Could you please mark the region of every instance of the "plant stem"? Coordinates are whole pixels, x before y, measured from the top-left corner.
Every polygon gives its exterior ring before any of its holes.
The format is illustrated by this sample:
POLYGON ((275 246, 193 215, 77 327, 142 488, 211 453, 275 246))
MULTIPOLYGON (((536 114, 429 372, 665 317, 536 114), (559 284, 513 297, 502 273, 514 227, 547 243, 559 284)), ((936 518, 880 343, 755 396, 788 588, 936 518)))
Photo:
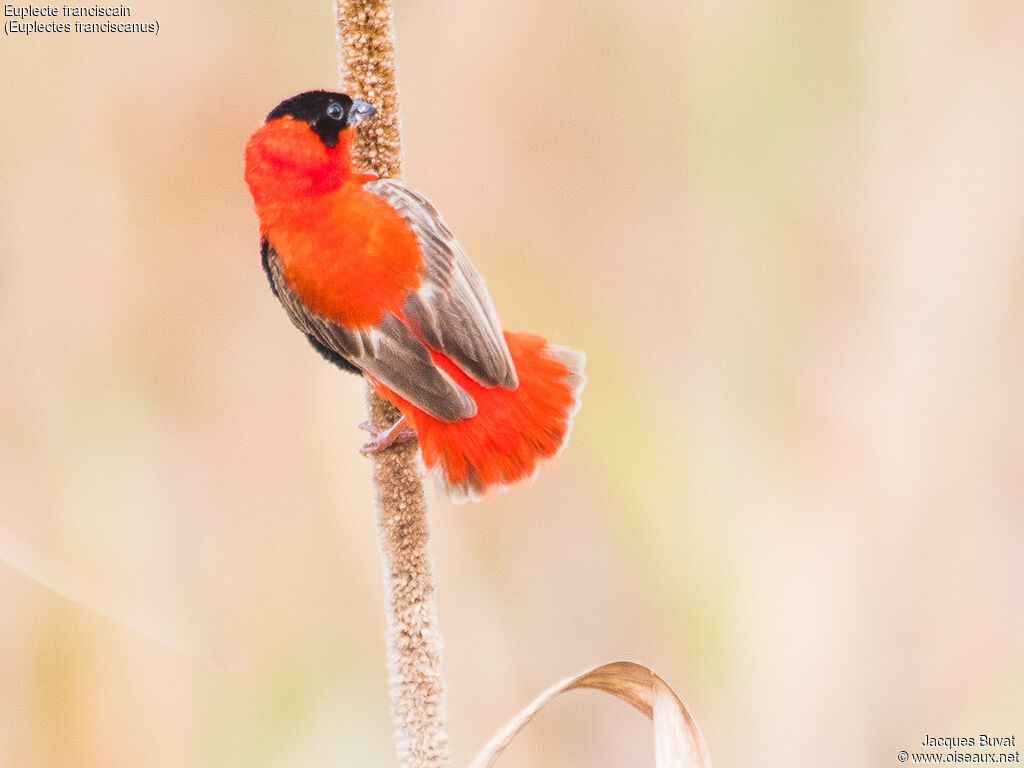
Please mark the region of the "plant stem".
MULTIPOLYGON (((438 626, 423 479, 416 457, 416 442, 407 442, 373 454, 378 533, 386 596, 386 647, 390 698, 399 768, 447 768, 450 761, 444 688, 440 667, 442 641, 438 626)), ((384 177, 401 177, 401 151, 390 0, 335 0, 340 67, 346 93, 377 106, 378 112, 370 122, 359 129, 353 151, 355 165, 384 177)), ((382 429, 398 419, 398 411, 368 387, 368 407, 371 423, 382 429)))
POLYGON ((374 105, 378 111, 372 120, 358 130, 353 150, 353 158, 357 166, 388 178, 400 178, 402 157, 395 72, 394 41, 390 0, 335 0, 339 63, 346 92, 354 98, 361 98, 374 105))

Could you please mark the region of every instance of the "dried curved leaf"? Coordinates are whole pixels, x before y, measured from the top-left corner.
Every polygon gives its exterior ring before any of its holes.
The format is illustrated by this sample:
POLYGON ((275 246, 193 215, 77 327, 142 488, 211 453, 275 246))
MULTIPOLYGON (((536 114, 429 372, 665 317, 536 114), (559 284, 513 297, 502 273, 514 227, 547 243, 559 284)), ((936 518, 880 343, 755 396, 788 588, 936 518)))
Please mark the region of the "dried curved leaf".
POLYGON ((696 722, 678 697, 662 679, 647 667, 631 662, 614 662, 593 668, 577 676, 563 680, 547 689, 499 730, 476 755, 468 768, 490 768, 512 740, 544 706, 560 694, 577 688, 593 688, 613 695, 631 705, 653 721, 656 768, 710 768, 710 758, 696 722))

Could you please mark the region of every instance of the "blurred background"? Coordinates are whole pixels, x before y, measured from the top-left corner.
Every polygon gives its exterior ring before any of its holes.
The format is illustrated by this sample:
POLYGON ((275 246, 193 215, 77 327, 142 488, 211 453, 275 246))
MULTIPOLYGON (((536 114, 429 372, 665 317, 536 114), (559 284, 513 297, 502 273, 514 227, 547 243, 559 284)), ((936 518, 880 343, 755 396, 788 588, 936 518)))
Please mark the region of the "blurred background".
MULTIPOLYGON (((548 684, 592 665, 621 658, 648 663, 694 711, 718 766, 894 766, 896 752, 931 736, 1024 735, 1024 7, 1018 2, 679 0, 451 0, 429 4, 395 0, 407 181, 436 202, 483 273, 508 328, 537 331, 587 352, 589 383, 569 450, 532 485, 483 504, 454 506, 432 489, 432 530, 455 765, 464 765, 490 733, 548 684)), ((144 767, 393 765, 369 462, 360 455, 363 385, 324 363, 288 323, 258 265, 256 222, 242 177, 242 145, 266 113, 287 95, 338 84, 332 2, 142 1, 131 4, 134 21, 160 20, 160 35, 45 34, 0 41, 0 766, 144 767)), ((501 758, 506 766, 651 766, 650 726, 626 705, 590 691, 557 699, 501 758)))

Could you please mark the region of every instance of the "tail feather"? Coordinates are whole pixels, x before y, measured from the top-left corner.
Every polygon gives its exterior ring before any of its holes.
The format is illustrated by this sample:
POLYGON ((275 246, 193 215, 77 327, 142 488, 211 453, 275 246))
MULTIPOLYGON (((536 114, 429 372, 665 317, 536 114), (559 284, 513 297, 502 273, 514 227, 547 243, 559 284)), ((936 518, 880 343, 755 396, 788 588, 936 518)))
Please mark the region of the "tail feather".
POLYGON ((483 387, 464 374, 444 356, 435 353, 434 361, 471 395, 478 407, 477 416, 452 423, 441 422, 390 392, 381 392, 398 407, 416 430, 427 469, 438 471, 452 500, 481 499, 513 484, 533 478, 541 466, 556 458, 567 442, 585 383, 583 353, 548 343, 540 336, 504 332, 519 380, 519 386, 513 389, 483 387))

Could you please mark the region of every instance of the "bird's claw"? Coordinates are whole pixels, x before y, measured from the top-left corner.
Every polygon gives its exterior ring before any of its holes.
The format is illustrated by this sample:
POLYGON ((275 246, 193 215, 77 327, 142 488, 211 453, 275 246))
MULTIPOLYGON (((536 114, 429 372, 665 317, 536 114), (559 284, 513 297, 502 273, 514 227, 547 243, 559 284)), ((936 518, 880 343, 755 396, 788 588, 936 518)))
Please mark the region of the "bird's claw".
POLYGON ((390 426, 385 428, 379 428, 370 421, 365 421, 359 424, 359 428, 370 433, 371 438, 360 447, 360 453, 367 456, 397 444, 407 442, 416 438, 416 432, 411 428, 406 426, 404 415, 390 426))

